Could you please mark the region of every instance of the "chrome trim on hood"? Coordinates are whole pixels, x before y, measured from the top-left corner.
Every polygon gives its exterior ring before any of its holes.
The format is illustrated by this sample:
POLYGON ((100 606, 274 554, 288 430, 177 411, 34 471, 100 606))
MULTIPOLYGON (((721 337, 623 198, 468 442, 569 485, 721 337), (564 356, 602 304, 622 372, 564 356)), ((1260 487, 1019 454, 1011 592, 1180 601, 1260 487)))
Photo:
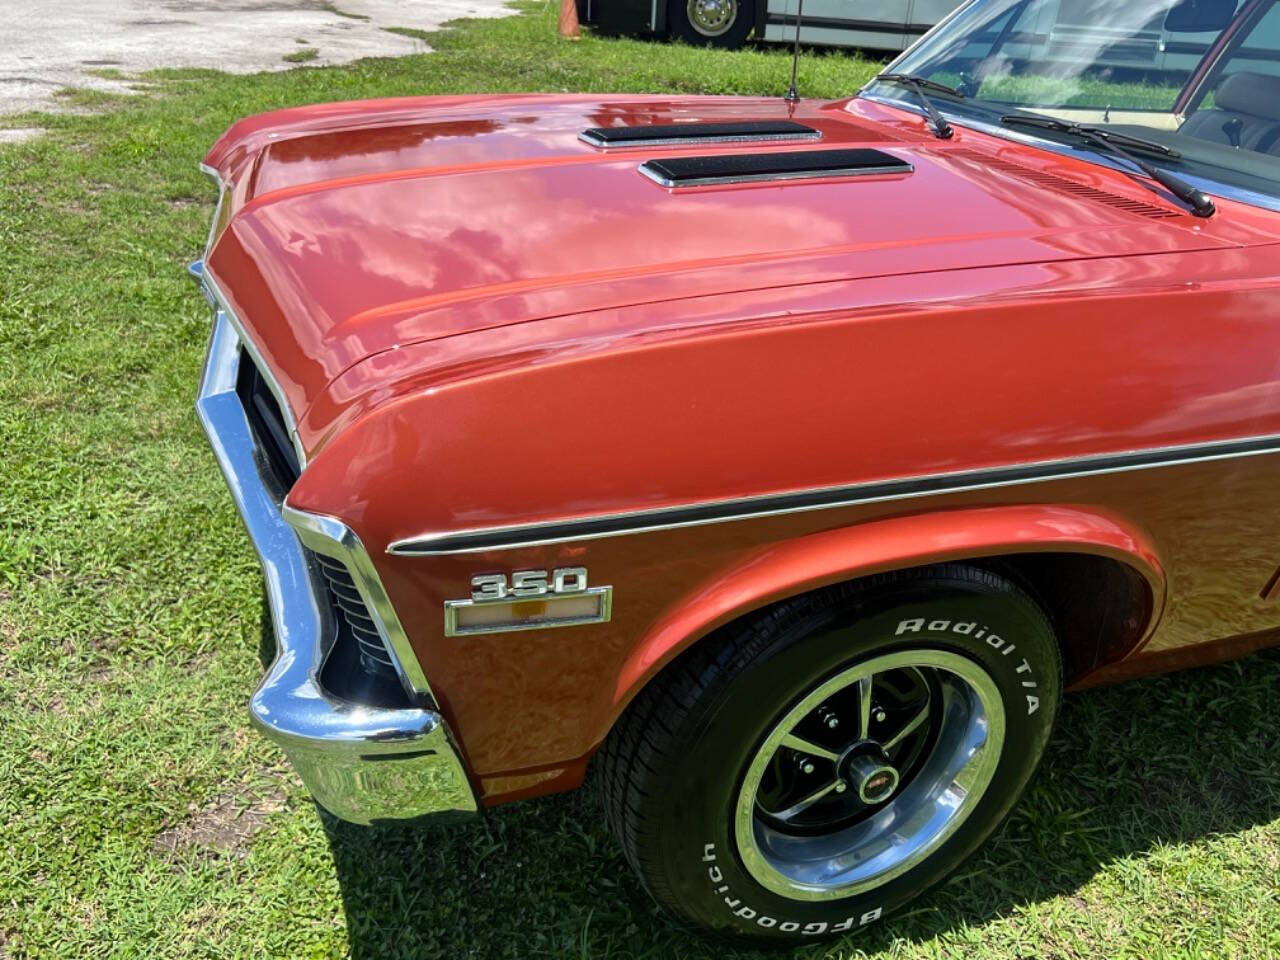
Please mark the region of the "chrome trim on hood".
POLYGON ((214 234, 217 228, 223 205, 226 201, 227 189, 228 185, 224 182, 216 169, 201 162, 199 166, 200 171, 213 180, 216 184, 219 191, 205 246, 205 256, 207 257, 212 247, 215 238, 214 234))
POLYGON ((200 261, 199 272, 189 266, 188 273, 197 278, 206 297, 212 304, 217 315, 223 316, 234 329, 241 348, 247 353, 258 370, 278 405, 298 460, 299 474, 305 469, 307 461, 305 451, 298 435, 296 420, 291 409, 287 403, 283 391, 257 346, 247 334, 243 324, 229 305, 227 299, 209 272, 205 263, 200 261))

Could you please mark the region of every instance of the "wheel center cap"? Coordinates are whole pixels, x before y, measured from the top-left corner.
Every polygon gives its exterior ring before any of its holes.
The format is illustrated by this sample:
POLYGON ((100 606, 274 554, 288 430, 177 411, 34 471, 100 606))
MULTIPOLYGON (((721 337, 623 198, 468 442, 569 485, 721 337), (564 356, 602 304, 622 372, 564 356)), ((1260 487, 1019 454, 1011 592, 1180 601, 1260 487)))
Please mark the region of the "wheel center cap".
POLYGON ((878 804, 890 798, 899 786, 899 774, 895 768, 883 762, 875 756, 863 753, 849 757, 843 767, 842 778, 849 782, 863 802, 869 804, 878 804))

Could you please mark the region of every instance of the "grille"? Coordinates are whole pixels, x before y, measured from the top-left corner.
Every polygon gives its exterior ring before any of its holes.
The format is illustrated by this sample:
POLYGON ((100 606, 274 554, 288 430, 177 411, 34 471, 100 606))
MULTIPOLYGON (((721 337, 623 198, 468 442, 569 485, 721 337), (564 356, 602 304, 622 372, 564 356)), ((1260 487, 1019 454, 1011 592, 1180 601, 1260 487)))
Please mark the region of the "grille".
POLYGON ((358 645, 361 663, 368 672, 394 674, 394 668, 380 635, 346 567, 339 561, 323 555, 313 553, 325 580, 335 613, 349 628, 358 645))
MULTIPOLYGON (((266 381, 247 353, 241 352, 236 389, 251 429, 280 490, 287 492, 296 481, 300 473, 297 456, 279 406, 266 381)), ((360 665, 369 675, 395 677, 394 667, 376 627, 345 565, 341 561, 307 550, 308 554, 317 562, 327 589, 329 604, 339 624, 339 645, 354 638, 360 665)))
POLYGON ((1167 219, 1182 216, 1179 212, 1155 205, 1127 198, 1078 183, 1072 180, 985 153, 963 149, 956 149, 948 152, 953 155, 982 164, 986 168, 1009 174, 1051 190, 1113 207, 1140 216, 1152 219, 1167 219))
POLYGON ((247 354, 242 350, 238 366, 236 390, 258 444, 265 451, 275 478, 286 492, 290 489, 300 473, 298 459, 280 408, 265 379, 247 354))

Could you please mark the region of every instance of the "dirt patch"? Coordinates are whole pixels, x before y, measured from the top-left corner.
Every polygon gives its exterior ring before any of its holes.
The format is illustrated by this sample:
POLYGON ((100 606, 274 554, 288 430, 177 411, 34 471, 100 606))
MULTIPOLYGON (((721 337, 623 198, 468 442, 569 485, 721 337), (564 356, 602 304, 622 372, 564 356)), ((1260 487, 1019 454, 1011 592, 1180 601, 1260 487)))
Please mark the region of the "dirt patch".
POLYGON ((249 841, 264 825, 270 815, 284 809, 285 793, 277 783, 264 790, 242 786, 218 797, 203 807, 192 809, 187 819, 157 835, 152 844, 153 853, 181 871, 193 861, 201 862, 227 856, 242 859, 246 856, 249 841))
POLYGON ((119 3, 86 3, 82 0, 42 0, 38 3, 8 4, 4 20, 5 42, 0 44, 0 113, 69 108, 53 95, 63 88, 90 89, 111 95, 137 92, 126 78, 154 68, 210 68, 235 73, 288 69, 294 62, 280 60, 301 36, 317 51, 304 61, 312 67, 343 63, 365 57, 394 56, 424 52, 424 43, 382 29, 399 25, 429 32, 456 18, 505 16, 515 13, 501 0, 342 0, 337 4, 320 0, 133 0, 119 3), (120 75, 99 72, 108 66, 120 75))

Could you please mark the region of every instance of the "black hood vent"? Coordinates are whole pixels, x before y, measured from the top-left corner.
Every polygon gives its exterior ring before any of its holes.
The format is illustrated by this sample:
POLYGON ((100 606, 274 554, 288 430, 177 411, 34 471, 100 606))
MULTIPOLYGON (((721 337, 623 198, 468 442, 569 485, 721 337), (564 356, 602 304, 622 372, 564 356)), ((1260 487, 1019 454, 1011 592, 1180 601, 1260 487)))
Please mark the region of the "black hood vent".
POLYGON ((679 188, 709 185, 788 180, 801 180, 885 174, 910 174, 913 170, 911 164, 885 152, 872 149, 829 150, 667 158, 647 160, 639 166, 640 172, 664 187, 679 188))
POLYGON ((696 122, 675 124, 588 128, 579 134, 579 139, 593 146, 604 148, 646 147, 765 141, 815 141, 821 139, 821 133, 816 129, 794 121, 780 120, 774 121, 720 122, 696 122))

